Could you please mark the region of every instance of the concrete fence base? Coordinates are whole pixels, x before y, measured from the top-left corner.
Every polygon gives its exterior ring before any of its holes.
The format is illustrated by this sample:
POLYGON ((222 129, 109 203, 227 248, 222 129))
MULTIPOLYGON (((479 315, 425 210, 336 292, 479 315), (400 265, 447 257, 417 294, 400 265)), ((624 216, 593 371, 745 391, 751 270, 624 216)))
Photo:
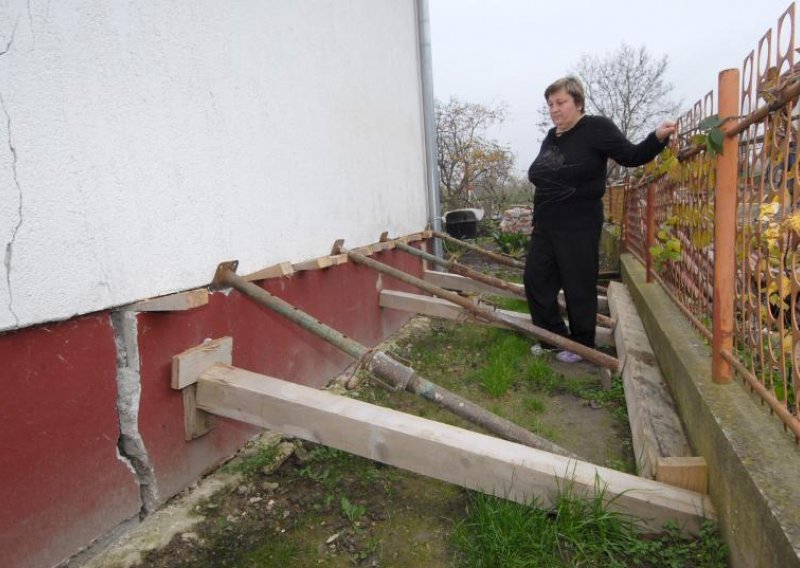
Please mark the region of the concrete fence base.
POLYGON ((644 267, 629 254, 622 254, 621 266, 623 277, 632 295, 667 383, 677 404, 679 414, 695 452, 708 461, 709 492, 716 509, 723 538, 729 544, 731 566, 746 568, 800 567, 800 449, 778 419, 770 415, 766 406, 739 381, 724 385, 714 384, 711 379, 711 349, 657 283, 646 284, 644 267))

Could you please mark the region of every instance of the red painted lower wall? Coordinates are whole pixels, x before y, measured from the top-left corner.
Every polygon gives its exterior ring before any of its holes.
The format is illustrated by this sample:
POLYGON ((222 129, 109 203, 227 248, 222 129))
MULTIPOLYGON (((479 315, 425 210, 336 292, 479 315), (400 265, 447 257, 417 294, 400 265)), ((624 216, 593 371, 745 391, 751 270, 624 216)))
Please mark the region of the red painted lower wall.
MULTIPOLYGON (((51 566, 79 551, 127 519, 136 517, 141 507, 136 476, 118 456, 117 445, 120 432, 116 404, 116 346, 108 311, 76 318, 68 322, 36 327, 0 335, 0 566, 10 568, 51 566)), ((184 440, 182 395, 170 388, 171 357, 208 339, 229 335, 234 338, 233 365, 310 386, 322 386, 353 361, 348 356, 270 310, 257 305, 236 291, 213 292, 208 305, 184 312, 144 312, 137 315, 141 392, 138 427, 156 478, 160 502, 176 494, 234 453, 257 429, 221 418, 210 433, 189 443, 184 440)), ((370 348, 388 336, 408 320, 408 314, 378 307, 380 289, 410 290, 414 289, 368 268, 348 263, 327 269, 294 273, 291 277, 258 282, 264 288, 370 348)), ((418 259, 400 251, 386 251, 372 258, 420 276, 422 268, 418 259)))
POLYGON ((129 469, 118 457, 119 422, 116 407, 116 350, 108 313, 100 313, 61 323, 34 327, 0 336, 0 541, 0 565, 7 567, 43 567, 59 562, 124 520, 137 515, 141 506, 138 487, 129 469))

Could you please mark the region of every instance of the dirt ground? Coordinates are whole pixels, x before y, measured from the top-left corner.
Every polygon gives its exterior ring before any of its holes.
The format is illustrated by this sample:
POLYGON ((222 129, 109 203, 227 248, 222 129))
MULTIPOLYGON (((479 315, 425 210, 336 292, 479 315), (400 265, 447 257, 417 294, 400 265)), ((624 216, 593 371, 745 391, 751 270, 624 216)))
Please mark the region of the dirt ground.
MULTIPOLYGON (((130 538, 88 567, 261 567, 348 566, 441 568, 460 565, 458 553, 449 542, 454 527, 464 516, 469 494, 465 489, 321 446, 297 440, 282 440, 277 445, 274 435, 250 443, 239 455, 211 477, 224 480, 212 494, 184 505, 184 521, 149 531, 165 539, 171 525, 180 527, 166 545, 130 538)), ((634 469, 628 425, 619 407, 591 398, 600 386, 601 371, 590 363, 565 364, 548 357, 545 364, 552 372, 547 385, 518 379, 503 396, 490 396, 474 376, 481 363, 481 347, 497 336, 498 330, 417 316, 380 348, 435 382, 597 464, 630 472, 634 469)), ((358 374, 362 384, 351 392, 338 385, 331 388, 343 395, 469 429, 480 429, 409 392, 390 392, 376 380, 358 374)), ((186 495, 176 500, 177 509, 186 495)))

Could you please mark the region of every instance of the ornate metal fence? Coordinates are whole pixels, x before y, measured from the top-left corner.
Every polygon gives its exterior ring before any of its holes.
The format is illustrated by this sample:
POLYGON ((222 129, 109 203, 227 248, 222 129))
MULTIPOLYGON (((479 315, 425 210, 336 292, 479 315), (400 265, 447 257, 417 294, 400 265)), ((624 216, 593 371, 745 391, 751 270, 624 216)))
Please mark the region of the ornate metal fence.
POLYGON ((738 69, 721 72, 717 99, 710 92, 679 120, 679 134, 674 146, 644 172, 644 177, 626 190, 623 236, 624 247, 647 266, 648 280, 658 280, 702 334, 711 341, 713 353, 712 372, 715 382, 728 382, 736 372, 800 440, 800 406, 796 394, 800 385, 800 170, 797 159, 800 70, 795 67, 795 6, 793 2, 778 20, 774 35, 770 29, 744 59, 740 82, 738 69))

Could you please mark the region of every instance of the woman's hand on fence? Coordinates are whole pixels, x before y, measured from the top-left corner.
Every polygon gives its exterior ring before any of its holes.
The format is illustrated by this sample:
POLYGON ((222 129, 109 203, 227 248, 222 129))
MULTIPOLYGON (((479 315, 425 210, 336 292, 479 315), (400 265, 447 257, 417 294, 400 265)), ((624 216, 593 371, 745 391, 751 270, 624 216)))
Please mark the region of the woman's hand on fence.
POLYGON ((668 138, 671 134, 675 133, 677 127, 675 121, 664 121, 656 130, 655 132, 657 139, 661 142, 668 138))

